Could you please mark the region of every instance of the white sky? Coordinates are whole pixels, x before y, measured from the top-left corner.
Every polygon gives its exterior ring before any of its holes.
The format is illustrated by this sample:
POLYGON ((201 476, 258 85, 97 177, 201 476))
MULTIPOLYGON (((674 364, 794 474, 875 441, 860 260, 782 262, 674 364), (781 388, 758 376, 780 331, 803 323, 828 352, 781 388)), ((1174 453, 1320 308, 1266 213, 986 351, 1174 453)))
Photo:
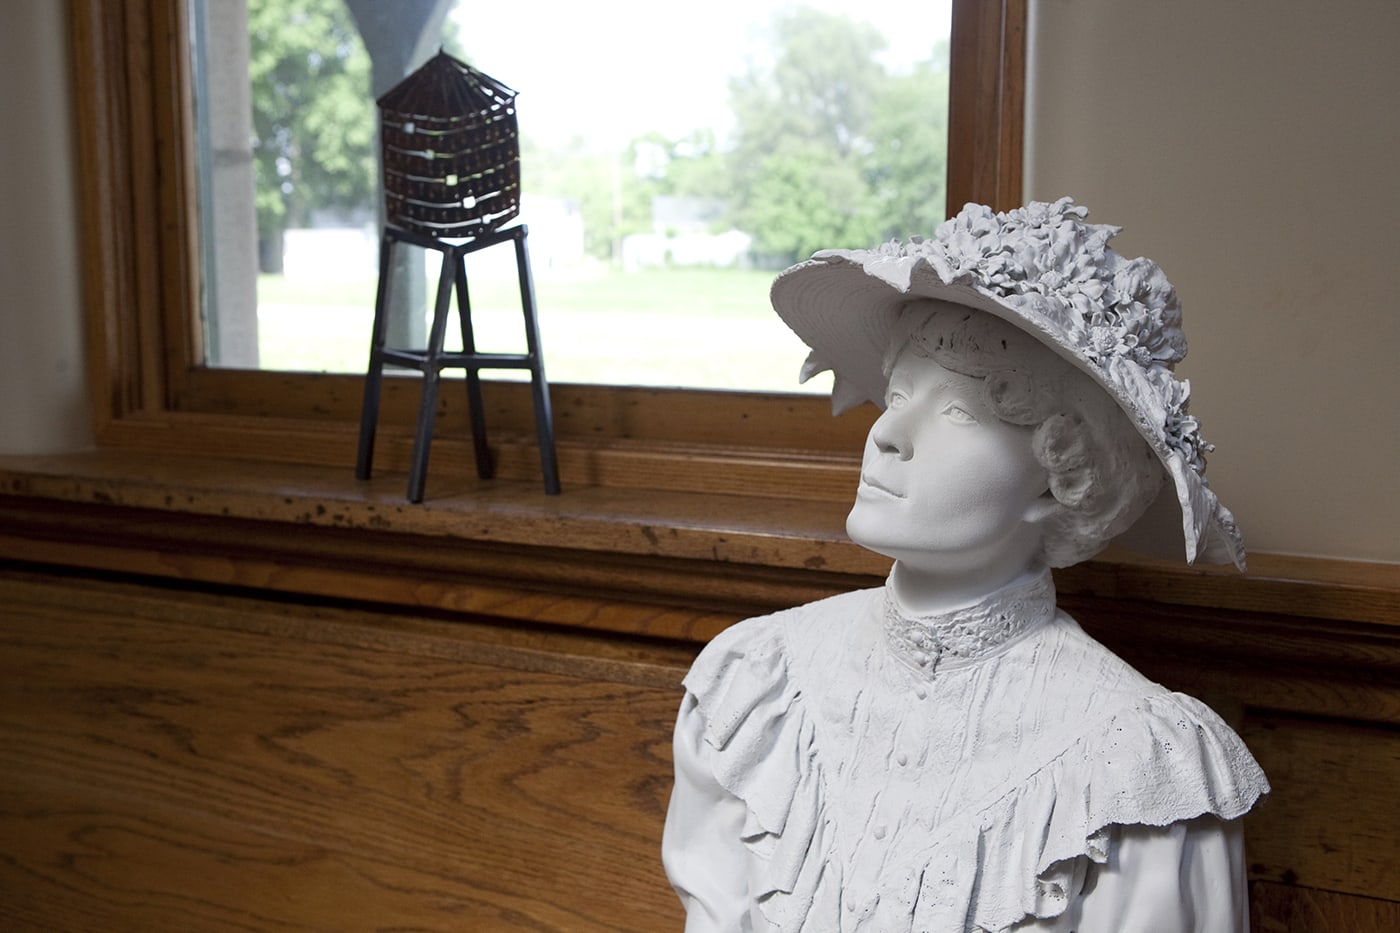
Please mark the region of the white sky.
MULTIPOLYGON (((711 0, 707 2, 655 0, 516 0, 512 3, 459 0, 451 15, 459 21, 462 41, 475 66, 519 92, 518 113, 522 131, 549 144, 583 135, 601 147, 617 148, 652 128, 674 137, 706 125, 722 132, 727 128, 727 77, 742 72, 747 59, 766 49, 762 34, 775 11, 794 5, 790 0, 711 0)), ((806 0, 805 5, 873 23, 887 38, 886 64, 895 69, 927 57, 935 42, 948 35, 950 0, 806 0)))

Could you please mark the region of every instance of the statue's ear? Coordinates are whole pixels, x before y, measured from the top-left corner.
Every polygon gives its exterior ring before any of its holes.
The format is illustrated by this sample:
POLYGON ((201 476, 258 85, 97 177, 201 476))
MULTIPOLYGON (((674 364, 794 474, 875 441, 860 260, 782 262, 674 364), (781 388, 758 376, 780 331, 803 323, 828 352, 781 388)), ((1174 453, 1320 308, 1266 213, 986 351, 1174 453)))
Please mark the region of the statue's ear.
POLYGON ((1027 506, 1023 514, 1023 520, 1028 524, 1037 525, 1042 523, 1060 511, 1063 507, 1048 488, 1027 506))

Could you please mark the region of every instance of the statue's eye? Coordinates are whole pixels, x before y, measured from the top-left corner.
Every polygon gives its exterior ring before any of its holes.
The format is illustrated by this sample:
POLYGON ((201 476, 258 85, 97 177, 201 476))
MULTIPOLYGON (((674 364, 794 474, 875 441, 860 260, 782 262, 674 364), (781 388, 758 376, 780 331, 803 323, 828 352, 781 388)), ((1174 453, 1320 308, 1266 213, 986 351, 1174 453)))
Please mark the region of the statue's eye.
POLYGON ((943 414, 951 421, 958 424, 975 424, 979 423, 977 418, 961 405, 956 403, 952 403, 943 408, 943 414))
POLYGON ((886 401, 886 407, 891 409, 902 408, 909 400, 909 396, 901 390, 892 389, 887 392, 886 401))

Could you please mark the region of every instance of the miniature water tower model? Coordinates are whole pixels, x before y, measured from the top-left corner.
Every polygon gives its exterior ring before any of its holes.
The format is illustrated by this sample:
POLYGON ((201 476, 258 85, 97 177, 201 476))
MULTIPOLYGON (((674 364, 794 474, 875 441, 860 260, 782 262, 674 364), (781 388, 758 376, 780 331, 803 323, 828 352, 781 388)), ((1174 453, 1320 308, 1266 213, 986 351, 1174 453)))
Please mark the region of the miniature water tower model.
POLYGON ((558 494, 559 484, 549 394, 543 366, 533 284, 528 255, 526 224, 502 227, 518 215, 520 196, 520 151, 513 90, 442 51, 379 99, 385 217, 369 365, 365 383, 356 474, 362 481, 370 477, 384 366, 389 364, 421 371, 423 382, 410 465, 407 499, 422 502, 441 373, 445 369, 464 369, 477 474, 482 479, 492 478, 495 466, 487 441, 480 371, 515 368, 529 371, 545 493, 558 494), (466 266, 467 254, 508 242, 513 243, 525 331, 526 353, 479 353, 473 332, 466 266), (387 343, 394 252, 405 244, 441 253, 442 261, 426 348, 390 347, 387 343), (455 292, 461 329, 462 351, 444 351, 445 332, 455 292))

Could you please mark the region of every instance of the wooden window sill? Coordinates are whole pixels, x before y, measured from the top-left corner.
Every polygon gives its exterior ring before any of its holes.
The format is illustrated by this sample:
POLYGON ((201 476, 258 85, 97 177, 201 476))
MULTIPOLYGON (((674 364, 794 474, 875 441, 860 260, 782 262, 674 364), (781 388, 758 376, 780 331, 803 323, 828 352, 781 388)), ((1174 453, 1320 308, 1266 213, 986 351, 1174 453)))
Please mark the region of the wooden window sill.
POLYGON ((420 506, 406 502, 404 474, 384 471, 361 483, 348 467, 242 461, 105 449, 57 456, 0 458, 0 557, 321 596, 345 598, 679 638, 707 638, 738 617, 877 582, 886 569, 884 560, 849 543, 842 532, 845 507, 809 500, 573 485, 558 496, 545 496, 538 481, 483 481, 444 469, 430 473, 430 498, 420 506))
MULTIPOLYGON (((404 474, 384 471, 368 482, 355 481, 350 468, 106 450, 58 455, 0 457, 0 558, 172 579, 690 640, 704 640, 739 618, 880 582, 889 562, 850 543, 843 532, 845 501, 570 484, 559 497, 545 496, 537 481, 482 481, 445 469, 430 473, 430 499, 418 507, 404 501, 404 474)), ((1252 553, 1250 573, 1186 566, 1111 553, 1056 575, 1064 601, 1125 601, 1400 629, 1400 566, 1252 553)))

